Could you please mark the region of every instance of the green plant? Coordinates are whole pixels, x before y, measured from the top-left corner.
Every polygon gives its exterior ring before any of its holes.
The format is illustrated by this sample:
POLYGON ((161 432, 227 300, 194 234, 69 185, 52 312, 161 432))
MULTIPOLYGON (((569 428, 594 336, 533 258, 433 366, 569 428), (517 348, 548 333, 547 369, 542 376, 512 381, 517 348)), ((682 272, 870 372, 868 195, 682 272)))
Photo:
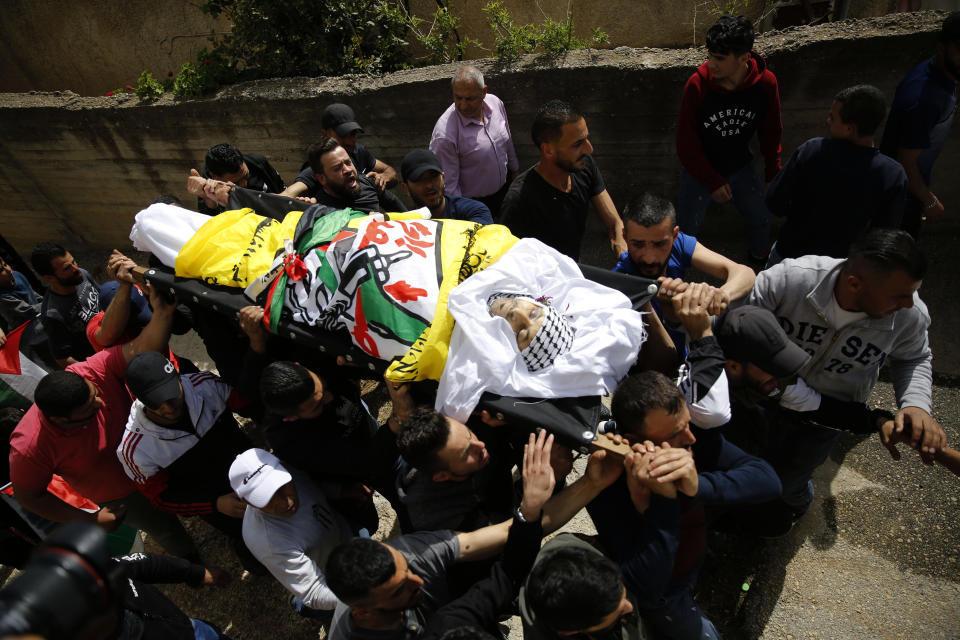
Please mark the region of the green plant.
POLYGON ((227 66, 237 72, 240 77, 314 76, 366 72, 370 73, 394 70, 408 66, 407 39, 409 19, 400 3, 376 0, 207 0, 202 6, 203 11, 215 16, 223 14, 234 24, 231 33, 214 39, 214 53, 222 56, 227 66))
POLYGON ((425 22, 422 18, 408 15, 408 26, 417 39, 424 45, 428 52, 425 64, 439 64, 463 59, 467 46, 481 47, 480 42, 475 39, 459 35, 460 19, 452 14, 447 7, 442 6, 433 14, 430 28, 424 33, 420 28, 425 22))
POLYGON ((501 61, 510 61, 525 53, 540 51, 553 54, 603 44, 609 41, 609 35, 597 28, 591 29, 591 40, 574 37, 574 24, 571 12, 568 11, 565 21, 557 21, 547 16, 541 25, 531 24, 517 24, 500 0, 487 3, 482 9, 493 33, 497 54, 501 61))
POLYGON ((182 98, 197 97, 203 95, 204 80, 200 77, 195 66, 190 62, 185 62, 181 67, 174 79, 173 88, 173 92, 176 97, 182 98))
POLYGON ((154 78, 152 74, 147 71, 143 71, 138 79, 135 91, 136 95, 142 100, 156 99, 162 96, 164 90, 162 85, 154 78))

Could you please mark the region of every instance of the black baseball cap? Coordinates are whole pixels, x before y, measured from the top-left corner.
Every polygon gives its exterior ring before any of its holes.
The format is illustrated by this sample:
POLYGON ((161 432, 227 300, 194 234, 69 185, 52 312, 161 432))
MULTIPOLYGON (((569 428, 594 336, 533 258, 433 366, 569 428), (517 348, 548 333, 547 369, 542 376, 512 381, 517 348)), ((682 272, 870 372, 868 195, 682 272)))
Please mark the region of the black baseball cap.
POLYGON ((427 149, 416 149, 406 154, 403 159, 401 165, 401 173, 403 181, 406 182, 411 180, 416 181, 428 170, 433 170, 443 174, 443 170, 438 159, 433 152, 427 149))
POLYGON ((321 117, 321 125, 323 129, 334 130, 338 136, 346 136, 356 131, 364 132, 362 128, 356 121, 355 113, 348 105, 341 103, 334 103, 327 106, 324 110, 321 117))
POLYGON ((798 374, 810 358, 809 354, 791 341, 770 311, 752 305, 744 305, 731 310, 717 319, 714 332, 726 358, 739 362, 749 362, 766 372, 778 378, 785 378, 798 374))
POLYGON ((160 407, 163 403, 178 397, 180 392, 179 374, 173 364, 165 357, 157 352, 149 351, 137 355, 129 363, 126 370, 126 376, 127 384, 134 396, 147 407, 153 409, 160 407))

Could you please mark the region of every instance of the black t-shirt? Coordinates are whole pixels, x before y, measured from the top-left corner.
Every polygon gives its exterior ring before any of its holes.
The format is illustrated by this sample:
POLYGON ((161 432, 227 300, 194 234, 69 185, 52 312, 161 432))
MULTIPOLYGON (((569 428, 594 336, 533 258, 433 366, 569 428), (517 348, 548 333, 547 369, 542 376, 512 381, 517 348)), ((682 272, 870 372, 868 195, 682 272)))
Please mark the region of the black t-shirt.
POLYGON ((592 156, 587 156, 584 168, 571 173, 571 191, 565 193, 550 185, 536 172, 535 168, 530 168, 513 181, 501 207, 502 222, 518 237, 533 237, 578 261, 580 254, 580 246, 586 223, 586 217, 591 199, 605 190, 605 184, 592 156))
POLYGON ((71 357, 82 361, 93 354, 94 350, 86 336, 86 325, 101 309, 99 287, 87 270, 80 269, 83 279, 73 294, 61 295, 48 290, 41 307, 41 313, 54 356, 59 359, 71 357))
POLYGON ((285 421, 275 414, 268 414, 264 420, 264 433, 275 453, 289 464, 308 473, 318 482, 333 480, 371 482, 391 466, 397 455, 395 446, 390 446, 392 438, 383 439, 383 447, 377 447, 374 442, 379 427, 363 404, 356 387, 349 383, 333 381, 328 388, 335 398, 316 418, 285 421))
MULTIPOLYGON (((364 176, 371 171, 373 171, 376 164, 376 158, 370 151, 361 144, 356 143, 353 151, 348 153, 359 175, 364 176)), ((306 197, 314 197, 321 189, 314 172, 309 165, 308 161, 301 166, 301 170, 294 182, 300 182, 307 186, 307 191, 302 195, 306 197)))
MULTIPOLYGON (((246 188, 251 190, 269 193, 281 193, 286 187, 282 178, 262 154, 243 154, 243 160, 249 171, 246 188)), ((197 211, 208 215, 215 215, 226 210, 225 207, 208 208, 202 198, 198 198, 198 206, 197 211)), ((206 177, 210 177, 208 170, 205 166, 202 175, 206 177)))
POLYGON ((380 212, 401 212, 407 210, 406 206, 391 191, 385 190, 381 195, 372 181, 364 175, 360 174, 357 179, 361 190, 357 196, 347 199, 336 198, 321 188, 314 196, 319 204, 329 206, 335 209, 351 208, 358 211, 367 212, 375 211, 380 212))

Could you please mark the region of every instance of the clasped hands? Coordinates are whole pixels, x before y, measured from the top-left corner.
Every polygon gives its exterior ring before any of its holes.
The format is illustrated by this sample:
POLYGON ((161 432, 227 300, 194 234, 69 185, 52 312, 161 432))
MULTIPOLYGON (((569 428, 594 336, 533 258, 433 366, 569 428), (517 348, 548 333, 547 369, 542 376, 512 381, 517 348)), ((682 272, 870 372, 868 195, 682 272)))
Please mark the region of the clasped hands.
MULTIPOLYGON (((648 440, 631 445, 631 451, 624 459, 623 464, 629 493, 636 509, 642 513, 648 508, 653 493, 669 499, 675 499, 678 493, 693 497, 698 493, 699 479, 692 452, 686 448, 673 448, 667 441, 657 445, 648 440)), ((605 437, 618 444, 625 442, 621 435, 608 433, 605 437)))

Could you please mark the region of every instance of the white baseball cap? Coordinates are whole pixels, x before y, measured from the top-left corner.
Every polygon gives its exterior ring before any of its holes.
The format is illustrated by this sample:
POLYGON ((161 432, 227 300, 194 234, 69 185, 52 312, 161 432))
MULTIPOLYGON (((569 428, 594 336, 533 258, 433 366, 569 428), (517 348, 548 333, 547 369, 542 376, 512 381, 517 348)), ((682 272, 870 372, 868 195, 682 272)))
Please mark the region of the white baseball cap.
POLYGON ((252 448, 237 456, 230 468, 229 473, 230 484, 235 493, 251 505, 257 508, 263 508, 268 504, 276 492, 283 486, 292 481, 292 477, 276 456, 262 449, 252 448))

